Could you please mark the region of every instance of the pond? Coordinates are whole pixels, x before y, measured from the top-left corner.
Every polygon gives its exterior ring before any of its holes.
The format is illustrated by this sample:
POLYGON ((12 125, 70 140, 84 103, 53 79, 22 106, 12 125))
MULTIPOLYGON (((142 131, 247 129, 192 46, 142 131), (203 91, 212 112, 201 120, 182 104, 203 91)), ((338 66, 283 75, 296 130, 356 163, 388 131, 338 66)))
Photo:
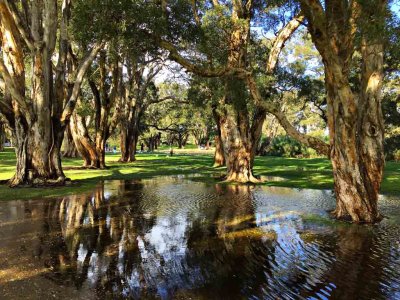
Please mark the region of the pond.
POLYGON ((179 176, 129 181, 107 181, 100 183, 92 192, 55 199, 0 202, 0 299, 117 299, 122 298, 139 299, 400 299, 400 198, 385 196, 380 198, 380 209, 387 217, 378 225, 354 225, 330 220, 328 211, 334 208, 334 199, 331 191, 295 189, 260 186, 237 186, 199 183, 179 176))

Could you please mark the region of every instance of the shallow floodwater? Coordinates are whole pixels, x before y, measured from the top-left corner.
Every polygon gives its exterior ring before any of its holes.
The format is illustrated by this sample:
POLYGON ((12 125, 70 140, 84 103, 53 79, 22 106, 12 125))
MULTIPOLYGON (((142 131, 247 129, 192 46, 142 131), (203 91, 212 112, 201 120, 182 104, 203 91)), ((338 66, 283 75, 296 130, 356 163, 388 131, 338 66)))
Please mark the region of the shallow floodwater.
POLYGON ((117 299, 121 298, 144 299, 400 299, 400 198, 380 197, 380 209, 387 217, 381 224, 373 226, 352 225, 330 220, 328 212, 335 206, 331 191, 291 189, 287 188, 214 185, 195 182, 179 177, 170 177, 145 180, 125 181, 106 181, 89 193, 56 199, 0 202, 0 299, 117 299))

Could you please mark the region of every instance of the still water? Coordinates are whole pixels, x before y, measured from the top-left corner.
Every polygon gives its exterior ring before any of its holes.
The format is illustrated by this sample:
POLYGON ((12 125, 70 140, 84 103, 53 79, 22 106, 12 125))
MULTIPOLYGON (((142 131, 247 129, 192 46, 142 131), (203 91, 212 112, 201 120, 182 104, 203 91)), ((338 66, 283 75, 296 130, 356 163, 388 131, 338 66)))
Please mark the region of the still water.
POLYGON ((234 299, 400 299, 400 199, 395 197, 380 197, 381 210, 387 217, 381 224, 373 226, 352 225, 330 220, 328 212, 335 206, 331 191, 288 189, 290 188, 214 185, 195 182, 178 176, 145 180, 125 181, 107 181, 98 185, 93 192, 50 200, 41 200, 0 202, 0 299, 234 299))

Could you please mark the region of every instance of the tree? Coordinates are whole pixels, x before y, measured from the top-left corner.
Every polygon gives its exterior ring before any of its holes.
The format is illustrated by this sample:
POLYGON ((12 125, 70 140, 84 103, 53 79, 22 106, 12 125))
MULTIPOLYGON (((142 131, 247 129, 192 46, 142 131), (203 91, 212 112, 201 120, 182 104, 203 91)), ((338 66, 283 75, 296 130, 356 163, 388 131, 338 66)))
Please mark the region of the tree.
POLYGON ((383 142, 384 129, 381 105, 381 89, 383 77, 383 47, 382 32, 385 28, 386 1, 354 1, 346 3, 339 0, 326 1, 324 6, 318 1, 300 0, 301 8, 307 20, 307 25, 313 41, 322 58, 325 70, 325 83, 327 91, 327 113, 330 138, 330 157, 332 161, 337 205, 334 213, 336 217, 343 218, 350 216, 353 221, 373 223, 381 219, 377 206, 378 194, 382 178, 384 165, 383 142), (352 86, 349 80, 351 69, 357 64, 360 79, 356 87, 352 86), (359 50, 362 59, 357 61, 354 50, 359 50))
POLYGON ((0 107, 2 114, 6 116, 14 133, 17 160, 16 173, 10 181, 10 186, 17 186, 23 184, 46 184, 51 183, 64 184, 65 178, 61 165, 60 150, 65 128, 73 111, 83 78, 86 71, 102 46, 101 42, 95 43, 80 62, 79 67, 74 74, 75 81, 71 92, 67 95, 65 91, 65 77, 67 73, 66 60, 69 41, 68 26, 70 18, 71 4, 70 0, 64 0, 60 8, 57 1, 13 1, 1 0, 0 9, 2 41, 2 57, 0 61, 0 72, 5 83, 5 93, 0 107), (30 82, 31 86, 26 86, 25 69, 26 61, 32 61, 32 66, 30 82), (57 35, 59 36, 58 59, 54 68, 52 59, 56 49, 57 35), (61 21, 57 22, 60 14, 61 21))
MULTIPOLYGON (((101 51, 98 60, 93 61, 91 69, 99 72, 91 71, 88 77, 88 83, 78 99, 77 104, 77 108, 74 112, 69 125, 72 138, 77 149, 84 161, 84 167, 97 168, 105 168, 105 147, 107 139, 115 129, 117 121, 118 111, 117 106, 121 103, 122 67, 120 61, 120 57, 116 45, 111 48, 107 44, 107 49, 101 51), (90 135, 88 125, 92 128, 93 136, 90 135), (114 107, 114 114, 111 112, 114 107)), ((77 58, 70 50, 71 65, 76 66, 77 58)), ((108 43, 115 45, 116 41, 108 43)))
MULTIPOLYGON (((177 147, 181 149, 185 146, 194 127, 193 125, 195 122, 193 118, 195 111, 193 105, 189 102, 179 99, 185 99, 186 97, 187 91, 184 86, 177 84, 164 86, 163 90, 167 87, 171 88, 170 93, 174 94, 174 101, 162 101, 152 106, 147 110, 146 119, 146 125, 148 133, 150 134, 149 141, 158 136, 159 131, 167 133, 167 139, 168 143, 171 147, 176 141, 177 147)), ((151 151, 153 147, 149 147, 151 151)), ((152 144, 150 141, 149 145, 152 144)))
POLYGON ((211 132, 213 130, 215 148, 214 161, 214 166, 217 167, 225 166, 225 156, 223 146, 221 140, 221 130, 220 126, 221 122, 221 117, 218 111, 218 105, 224 91, 221 79, 217 78, 205 78, 198 76, 193 76, 190 81, 190 85, 188 93, 188 101, 194 105, 200 116, 197 117, 198 123, 193 132, 196 137, 196 132, 199 132, 199 137, 195 138, 198 140, 205 139, 209 140, 211 132), (210 122, 213 118, 214 122, 210 122))
MULTIPOLYGON (((214 0, 211 5, 197 6, 193 7, 195 24, 203 30, 202 40, 198 44, 198 50, 206 54, 208 61, 196 63, 195 59, 190 60, 181 53, 180 48, 164 38, 158 38, 159 45, 169 51, 169 58, 179 63, 189 71, 202 77, 221 77, 224 83, 225 92, 219 103, 218 108, 221 136, 227 167, 226 181, 247 182, 258 182, 252 171, 255 153, 261 136, 261 130, 266 113, 271 112, 278 115, 278 108, 270 104, 264 106, 261 95, 258 90, 257 81, 253 73, 254 65, 251 64, 250 45, 253 45, 250 27, 257 13, 266 7, 259 7, 250 0, 246 5, 235 0, 230 5, 214 0), (203 17, 196 13, 199 9, 202 13, 203 17), (249 89, 251 94, 246 93, 249 89)), ((303 16, 296 16, 293 20, 287 23, 279 32, 267 55, 267 70, 264 79, 264 90, 268 90, 271 83, 271 77, 277 64, 277 60, 285 42, 299 26, 303 16)), ((305 142, 318 143, 314 138, 310 140, 306 137, 301 136, 305 142)), ((170 14, 164 14, 167 23, 170 19, 170 14)), ((281 113, 279 119, 284 119, 281 113)))
POLYGON ((172 99, 171 96, 159 97, 157 88, 155 85, 154 80, 158 73, 162 70, 163 64, 161 57, 151 57, 147 52, 135 57, 131 56, 127 58, 127 93, 126 102, 122 111, 120 119, 121 147, 121 162, 132 162, 136 160, 135 156, 142 123, 142 119, 147 110, 150 105, 172 99))

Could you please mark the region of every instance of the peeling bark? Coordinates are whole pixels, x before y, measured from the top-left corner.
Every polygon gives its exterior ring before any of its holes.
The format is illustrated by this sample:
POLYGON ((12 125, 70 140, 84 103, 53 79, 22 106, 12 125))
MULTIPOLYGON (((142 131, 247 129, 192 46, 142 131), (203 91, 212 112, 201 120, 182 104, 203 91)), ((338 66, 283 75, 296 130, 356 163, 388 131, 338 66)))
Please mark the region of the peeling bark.
POLYGON ((80 154, 84 162, 82 167, 95 168, 99 168, 100 166, 98 155, 95 144, 90 138, 88 130, 86 126, 86 120, 76 112, 74 112, 70 122, 71 133, 77 150, 80 154))
POLYGON ((334 214, 337 218, 349 218, 355 222, 373 223, 379 221, 381 217, 377 205, 384 165, 383 139, 384 135, 383 117, 381 107, 381 89, 383 78, 383 48, 381 35, 368 33, 368 29, 379 28, 383 24, 386 1, 381 1, 372 8, 364 3, 356 1, 347 6, 342 2, 334 0, 328 1, 326 13, 319 1, 301 0, 302 8, 309 22, 309 29, 315 45, 322 57, 325 68, 325 80, 327 92, 328 115, 328 124, 330 133, 331 157, 333 169, 335 191, 337 204, 334 214), (359 87, 351 87, 348 77, 354 49, 355 34, 358 30, 361 36, 361 50, 362 62, 359 87), (367 18, 372 21, 368 24, 358 25, 359 20, 367 18), (344 14, 348 17, 343 20, 344 14))
POLYGON ((12 111, 12 118, 8 117, 8 121, 14 133, 17 162, 15 175, 9 182, 10 186, 29 185, 43 185, 64 184, 66 179, 61 166, 61 146, 64 136, 64 130, 69 121, 69 116, 63 114, 63 103, 70 101, 64 108, 71 112, 74 108, 74 96, 79 91, 81 82, 89 64, 94 58, 99 50, 99 47, 94 47, 78 69, 74 89, 75 93, 67 99, 64 91, 65 75, 65 55, 69 14, 70 0, 64 0, 62 7, 62 19, 59 26, 58 21, 58 9, 56 1, 44 0, 46 1, 31 1, 30 6, 30 24, 19 17, 18 7, 13 2, 5 1, 0 1, 2 48, 7 49, 0 60, 0 72, 7 86, 5 94, 10 100, 5 102, 11 104, 11 109, 2 105, 0 108, 3 112, 7 108, 7 114, 12 111), (30 96, 25 93, 25 60, 29 57, 32 62, 32 74, 31 79, 32 87, 30 96), (55 49, 58 32, 60 35, 60 46, 56 72, 54 72, 52 59, 55 49), (28 52, 24 48, 24 43, 28 48, 28 52))

